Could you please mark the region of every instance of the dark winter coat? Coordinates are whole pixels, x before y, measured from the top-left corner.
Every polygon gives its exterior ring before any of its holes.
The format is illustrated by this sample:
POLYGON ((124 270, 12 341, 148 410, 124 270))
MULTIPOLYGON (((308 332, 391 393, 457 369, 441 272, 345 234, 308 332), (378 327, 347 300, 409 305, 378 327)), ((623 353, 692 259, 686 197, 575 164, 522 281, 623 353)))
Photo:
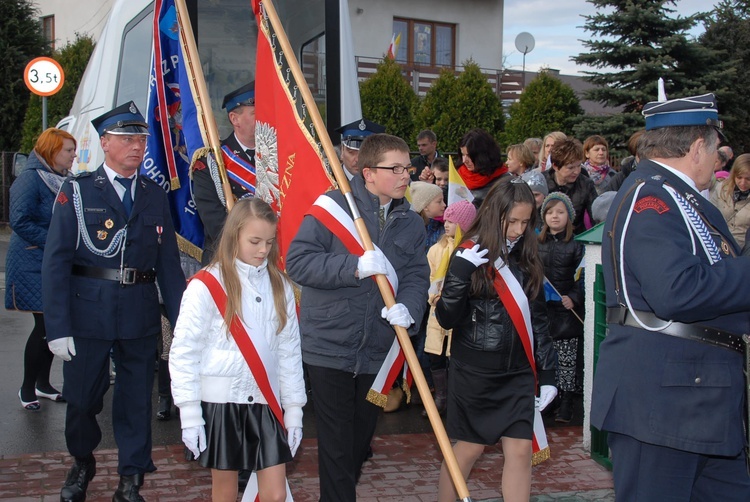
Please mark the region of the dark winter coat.
POLYGON ((549 169, 543 173, 547 182, 549 193, 556 192, 560 192, 565 194, 570 198, 576 214, 573 223, 575 234, 579 234, 586 230, 584 223, 584 212, 592 213, 592 205, 598 194, 594 183, 583 171, 573 183, 561 186, 557 184, 554 174, 554 169, 549 169))
POLYGON ((13 231, 6 258, 6 292, 5 301, 6 309, 38 312, 42 311, 41 269, 45 243, 52 215, 52 208, 59 186, 64 178, 53 171, 32 151, 27 161, 26 168, 10 186, 10 225, 13 231), (47 184, 43 178, 47 177, 47 184))
MULTIPOLYGON (((439 323, 444 329, 452 329, 451 357, 473 365, 495 370, 510 371, 528 366, 528 361, 519 336, 505 307, 495 293, 485 297, 473 297, 470 292, 471 276, 475 269, 474 265, 464 259, 454 257, 451 261, 444 283, 441 297, 436 305, 436 316, 439 323)), ((554 385, 557 359, 549 331, 543 292, 535 299, 529 301, 535 346, 534 353, 540 385, 554 385)), ((523 275, 511 253, 510 268, 520 283, 524 283, 523 275)))
MULTIPOLYGON (((553 235, 547 233, 544 242, 539 243, 539 254, 543 263, 546 277, 561 295, 567 295, 573 302, 575 311, 582 319, 584 310, 582 289, 583 273, 577 282, 575 277, 578 266, 581 262, 584 252, 582 244, 572 239, 567 242, 563 242, 564 233, 553 235)), ((573 312, 565 308, 560 301, 549 300, 547 305, 550 327, 550 335, 554 340, 569 339, 583 336, 583 325, 573 312)))

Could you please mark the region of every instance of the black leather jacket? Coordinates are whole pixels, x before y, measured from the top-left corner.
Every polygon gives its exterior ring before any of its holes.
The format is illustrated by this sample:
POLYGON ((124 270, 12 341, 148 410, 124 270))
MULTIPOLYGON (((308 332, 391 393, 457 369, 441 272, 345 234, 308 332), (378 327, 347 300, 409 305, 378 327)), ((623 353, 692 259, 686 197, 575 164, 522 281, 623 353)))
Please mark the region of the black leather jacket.
MULTIPOLYGON (((506 309, 495 293, 487 297, 476 297, 470 296, 471 275, 475 269, 474 265, 466 260, 453 256, 445 279, 441 296, 436 307, 437 320, 443 328, 453 330, 451 351, 452 357, 476 366, 503 371, 513 371, 529 366, 519 335, 514 327, 506 309)), ((549 327, 543 291, 536 299, 530 302, 531 318, 535 344, 534 352, 540 385, 554 385, 557 356, 549 334, 549 327)), ((510 268, 523 285, 523 276, 511 253, 510 268)))

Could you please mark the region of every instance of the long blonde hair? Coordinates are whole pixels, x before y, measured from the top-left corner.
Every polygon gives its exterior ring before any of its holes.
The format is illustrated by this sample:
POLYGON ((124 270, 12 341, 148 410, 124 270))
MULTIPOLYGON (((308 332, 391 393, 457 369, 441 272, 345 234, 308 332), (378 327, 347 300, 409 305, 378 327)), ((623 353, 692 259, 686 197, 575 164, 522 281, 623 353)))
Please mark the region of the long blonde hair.
POLYGON ((750 170, 750 154, 743 154, 738 156, 733 165, 729 176, 723 183, 724 195, 726 199, 731 201, 736 187, 736 178, 740 175, 744 174, 750 170))
MULTIPOLYGON (((210 265, 219 265, 224 285, 227 295, 227 303, 224 318, 228 336, 232 318, 236 314, 242 321, 242 288, 235 264, 239 250, 239 234, 244 225, 253 219, 258 219, 277 226, 278 219, 273 209, 263 200, 256 198, 238 200, 228 215, 222 231, 217 249, 210 265)), ((275 239, 267 256, 267 267, 272 289, 274 304, 278 320, 276 335, 284 329, 288 320, 286 302, 285 285, 289 280, 285 273, 278 267, 280 255, 278 243, 275 239)))

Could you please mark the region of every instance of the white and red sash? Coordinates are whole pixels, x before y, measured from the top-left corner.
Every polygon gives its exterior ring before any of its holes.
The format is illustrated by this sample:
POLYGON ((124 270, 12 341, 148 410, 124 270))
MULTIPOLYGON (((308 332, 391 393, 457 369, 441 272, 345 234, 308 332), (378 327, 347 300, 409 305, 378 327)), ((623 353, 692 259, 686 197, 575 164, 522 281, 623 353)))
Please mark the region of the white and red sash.
POLYGON ((223 145, 221 149, 224 163, 226 169, 227 175, 231 180, 245 188, 248 192, 254 195, 256 190, 256 171, 254 166, 245 160, 236 155, 229 147, 223 145))
MULTIPOLYGON (((536 381, 537 375, 534 353, 534 339, 529 302, 522 286, 502 259, 498 258, 494 264, 497 273, 493 275, 493 285, 503 305, 508 313, 519 336, 536 381)), ((532 465, 537 465, 550 457, 550 451, 540 410, 535 407, 532 443, 532 465)))
MULTIPOLYGON (((248 326, 235 314, 231 320, 230 332, 245 360, 263 396, 278 422, 284 428, 283 412, 280 403, 280 387, 273 352, 264 337, 258 334, 248 326)), ((222 318, 226 311, 227 295, 216 271, 203 269, 195 274, 191 280, 197 280, 203 283, 208 289, 222 318)), ((243 502, 259 502, 257 474, 253 471, 242 499, 243 502)), ((287 502, 294 502, 287 481, 287 502)))
MULTIPOLYGON (((364 246, 357 232, 354 222, 351 217, 343 208, 327 195, 320 195, 307 214, 311 215, 328 229, 335 236, 342 242, 349 252, 357 256, 362 256, 365 251, 364 246)), ((378 372, 367 397, 368 401, 382 407, 386 404, 388 394, 402 367, 403 371, 405 392, 410 393, 409 388, 412 382, 412 376, 397 338, 394 335, 394 340, 383 364, 378 372)), ((395 297, 398 290, 398 278, 394 268, 386 258, 387 270, 386 278, 395 297)))

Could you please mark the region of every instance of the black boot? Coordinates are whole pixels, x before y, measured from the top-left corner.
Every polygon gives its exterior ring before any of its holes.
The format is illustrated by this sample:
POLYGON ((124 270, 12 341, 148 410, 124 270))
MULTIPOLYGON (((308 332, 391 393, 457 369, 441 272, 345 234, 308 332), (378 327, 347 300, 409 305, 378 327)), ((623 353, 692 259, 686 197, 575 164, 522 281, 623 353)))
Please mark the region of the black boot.
POLYGON ((560 400, 560 404, 555 420, 557 422, 567 423, 571 421, 573 413, 573 394, 570 392, 563 392, 560 400))
MULTIPOLYGON (((442 415, 446 411, 447 403, 447 369, 431 370, 434 386, 434 401, 438 412, 442 415)), ((422 416, 426 418, 428 413, 423 409, 422 416)))
POLYGON ((120 476, 120 481, 117 489, 112 498, 112 502, 145 502, 145 499, 139 494, 139 490, 143 483, 143 474, 133 474, 135 475, 124 476, 120 476))
POLYGON ((159 395, 157 411, 156 416, 157 420, 162 421, 166 421, 170 420, 171 416, 171 410, 173 402, 171 396, 159 395))
POLYGON ((69 472, 64 486, 61 491, 60 496, 61 502, 82 502, 86 500, 86 493, 89 481, 96 475, 96 461, 92 454, 90 457, 81 459, 76 458, 73 466, 69 472))

